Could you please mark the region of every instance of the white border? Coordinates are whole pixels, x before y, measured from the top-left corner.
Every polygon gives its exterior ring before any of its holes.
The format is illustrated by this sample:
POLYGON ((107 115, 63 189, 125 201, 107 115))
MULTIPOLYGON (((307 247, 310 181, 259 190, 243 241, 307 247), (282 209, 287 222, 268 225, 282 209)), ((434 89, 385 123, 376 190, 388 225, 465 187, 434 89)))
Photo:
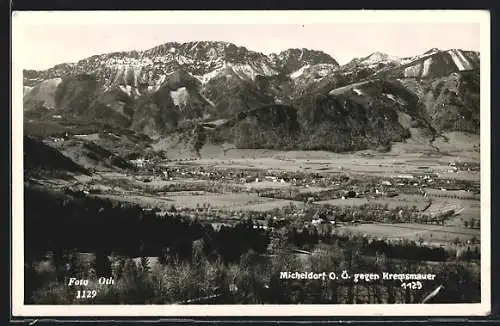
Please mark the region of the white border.
POLYGON ((14 12, 12 18, 12 159, 12 294, 12 316, 50 316, 147 316, 151 317, 228 316, 461 316, 472 315, 483 316, 489 313, 491 304, 490 281, 490 251, 491 247, 490 226, 490 55, 490 16, 488 11, 472 10, 438 10, 392 11, 357 10, 359 11, 209 11, 152 11, 80 12, 76 11, 58 12, 14 12), (22 65, 18 60, 22 47, 19 27, 26 25, 55 24, 67 25, 83 23, 88 24, 251 24, 268 23, 279 24, 302 23, 364 23, 368 22, 441 23, 480 23, 481 85, 481 122, 480 126, 481 166, 481 304, 421 304, 363 305, 362 309, 356 305, 140 305, 23 305, 24 284, 23 255, 24 250, 23 225, 23 105, 22 101, 23 89, 22 65))

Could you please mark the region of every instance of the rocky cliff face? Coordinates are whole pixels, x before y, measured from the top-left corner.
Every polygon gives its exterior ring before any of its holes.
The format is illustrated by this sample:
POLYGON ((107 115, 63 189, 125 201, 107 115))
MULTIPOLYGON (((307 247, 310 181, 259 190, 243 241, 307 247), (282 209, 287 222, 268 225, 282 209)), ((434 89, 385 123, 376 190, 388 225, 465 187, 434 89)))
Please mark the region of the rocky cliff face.
POLYGON ((286 73, 292 73, 307 65, 309 66, 319 64, 328 64, 334 67, 338 67, 339 65, 337 61, 329 55, 321 51, 319 51, 302 48, 303 49, 290 49, 283 51, 278 54, 272 54, 271 57, 275 64, 281 72, 286 73))

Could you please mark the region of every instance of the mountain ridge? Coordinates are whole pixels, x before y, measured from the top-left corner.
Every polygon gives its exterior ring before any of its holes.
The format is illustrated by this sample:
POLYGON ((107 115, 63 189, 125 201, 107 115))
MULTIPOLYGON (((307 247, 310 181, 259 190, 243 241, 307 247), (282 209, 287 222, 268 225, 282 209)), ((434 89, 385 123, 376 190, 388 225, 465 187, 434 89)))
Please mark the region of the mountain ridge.
POLYGON ((126 128, 157 138, 222 119, 233 123, 219 128, 213 139, 239 139, 240 146, 284 147, 341 151, 386 147, 393 142, 404 142, 417 128, 432 139, 435 133, 457 130, 477 133, 479 124, 479 53, 457 49, 442 50, 434 49, 406 58, 398 58, 376 51, 365 57, 355 58, 345 65, 339 65, 334 58, 322 51, 299 48, 293 48, 267 55, 228 42, 212 41, 183 42, 168 42, 144 51, 124 51, 92 56, 81 60, 74 64, 61 64, 43 72, 25 71, 24 111, 33 119, 70 119, 99 120, 120 128, 126 128), (251 131, 263 133, 264 138, 250 136, 251 131), (281 139, 289 139, 287 145, 281 139))
MULTIPOLYGON (((260 73, 267 74, 278 74, 283 65, 294 65, 287 61, 299 49, 288 49, 276 54, 266 55, 229 42, 219 41, 194 41, 181 43, 177 42, 168 42, 143 51, 120 51, 95 55, 80 60, 74 63, 59 64, 51 68, 43 70, 23 70, 25 79, 25 85, 32 86, 40 79, 60 78, 67 74, 90 73, 96 70, 101 65, 117 68, 121 66, 136 67, 149 67, 153 65, 160 67, 161 72, 153 70, 148 70, 149 78, 145 78, 151 87, 159 79, 161 74, 173 71, 177 68, 187 68, 191 74, 201 77, 207 73, 224 67, 224 63, 235 64, 249 64, 260 73), (260 66, 253 66, 256 61, 260 66)), ((318 63, 333 63, 338 64, 331 56, 322 51, 302 49, 305 54, 304 61, 318 63)), ((107 72, 103 72, 100 77, 106 77, 107 72)))

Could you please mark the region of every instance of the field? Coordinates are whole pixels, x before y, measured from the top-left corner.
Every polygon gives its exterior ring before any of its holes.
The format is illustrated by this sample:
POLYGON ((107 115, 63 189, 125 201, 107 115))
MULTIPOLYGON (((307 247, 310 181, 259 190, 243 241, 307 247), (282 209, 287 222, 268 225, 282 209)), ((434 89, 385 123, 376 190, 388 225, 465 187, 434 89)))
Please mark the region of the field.
POLYGON ((387 204, 389 208, 406 207, 410 207, 415 206, 419 210, 424 210, 428 205, 428 201, 417 195, 405 195, 403 194, 396 197, 380 199, 358 198, 334 199, 316 202, 316 203, 321 205, 325 204, 337 206, 359 206, 371 204, 376 204, 385 205, 387 204))
POLYGON ((131 202, 146 207, 157 207, 164 210, 168 209, 173 205, 179 209, 187 208, 194 209, 201 207, 208 207, 221 210, 242 211, 267 211, 288 206, 292 203, 300 206, 303 203, 284 200, 278 200, 270 198, 259 197, 254 194, 241 193, 233 194, 221 194, 202 192, 191 192, 185 191, 183 192, 170 192, 166 195, 157 196, 135 195, 130 194, 125 196, 108 194, 95 196, 103 198, 107 198, 119 201, 119 200, 131 202))
POLYGON ((425 225, 413 223, 391 224, 373 223, 375 224, 364 224, 344 226, 339 230, 342 232, 352 232, 371 237, 385 239, 394 241, 399 240, 408 240, 430 245, 444 245, 449 244, 458 239, 465 242, 475 236, 478 240, 480 234, 479 230, 475 230, 465 229, 461 227, 442 226, 434 225, 425 225))

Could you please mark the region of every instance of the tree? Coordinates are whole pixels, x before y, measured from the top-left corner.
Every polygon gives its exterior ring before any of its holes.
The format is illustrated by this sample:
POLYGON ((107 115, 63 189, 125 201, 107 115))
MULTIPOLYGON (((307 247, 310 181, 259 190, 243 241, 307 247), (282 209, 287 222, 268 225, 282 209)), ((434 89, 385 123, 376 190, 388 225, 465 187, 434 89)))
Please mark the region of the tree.
POLYGON ((135 283, 137 280, 139 275, 139 271, 136 264, 135 263, 131 258, 126 258, 125 261, 123 268, 122 277, 126 283, 135 283))
POLYGON ((106 252, 100 250, 95 253, 96 258, 95 263, 95 270, 98 277, 108 277, 112 276, 111 262, 110 261, 106 252))
POLYGON ((122 277, 124 272, 126 261, 126 259, 122 256, 118 256, 116 262, 116 267, 114 271, 114 275, 113 276, 117 279, 123 278, 122 277))
POLYGON ((150 261, 149 257, 141 257, 140 262, 140 267, 139 271, 143 274, 148 274, 150 271, 150 261))

